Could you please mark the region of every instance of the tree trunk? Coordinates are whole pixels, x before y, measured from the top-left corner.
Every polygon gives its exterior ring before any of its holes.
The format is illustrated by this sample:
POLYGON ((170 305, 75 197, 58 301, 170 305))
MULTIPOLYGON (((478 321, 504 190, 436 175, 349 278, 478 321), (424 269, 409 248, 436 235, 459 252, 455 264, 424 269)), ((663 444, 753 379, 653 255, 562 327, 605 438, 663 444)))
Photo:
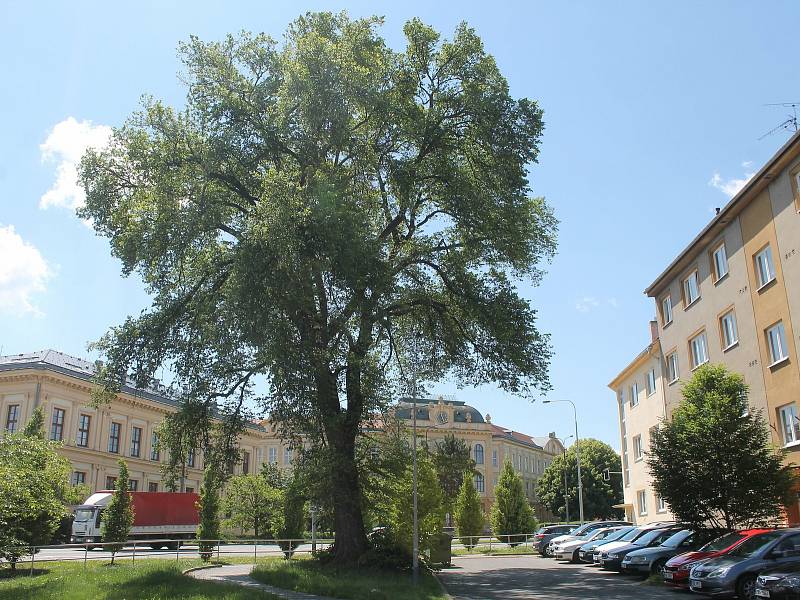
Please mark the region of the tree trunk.
POLYGON ((332 474, 335 533, 335 550, 334 563, 342 565, 355 563, 367 550, 367 542, 364 525, 357 468, 355 458, 355 435, 350 435, 345 426, 339 426, 339 437, 330 440, 335 469, 332 474))

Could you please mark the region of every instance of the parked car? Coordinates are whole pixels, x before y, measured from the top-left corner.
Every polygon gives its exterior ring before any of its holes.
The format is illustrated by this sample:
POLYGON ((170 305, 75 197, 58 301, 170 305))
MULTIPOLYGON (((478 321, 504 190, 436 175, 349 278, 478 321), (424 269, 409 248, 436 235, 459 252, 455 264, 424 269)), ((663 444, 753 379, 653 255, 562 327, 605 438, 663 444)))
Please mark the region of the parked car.
POLYGON ((547 556, 547 548, 549 543, 554 537, 569 533, 578 527, 574 525, 551 525, 542 527, 535 533, 533 541, 534 546, 539 554, 543 556, 547 556))
POLYGON ((752 536, 771 531, 773 529, 749 529, 726 534, 708 543, 696 551, 680 554, 668 560, 663 570, 664 582, 675 587, 688 588, 689 582, 689 573, 691 569, 698 561, 724 555, 752 536))
POLYGON ((553 548, 553 555, 560 560, 567 560, 571 562, 579 562, 579 548, 588 542, 604 540, 609 536, 623 527, 617 527, 599 528, 574 540, 562 542, 553 548))
POLYGON ((582 525, 567 534, 557 536, 551 539, 548 545, 548 554, 552 556, 551 550, 556 544, 578 538, 597 529, 606 527, 632 525, 630 522, 620 521, 593 521, 582 525))
POLYGON ((661 572, 667 561, 675 555, 698 549, 710 541, 719 537, 726 532, 716 529, 681 529, 673 534, 659 545, 636 550, 628 553, 624 558, 621 565, 623 572, 644 574, 649 575, 661 572))
POLYGON ((606 555, 617 549, 628 545, 643 535, 655 529, 663 528, 672 525, 676 525, 675 521, 667 522, 652 523, 637 527, 633 527, 624 535, 617 539, 601 545, 596 548, 593 559, 594 564, 600 566, 600 561, 604 552, 606 555))
POLYGON ((800 562, 773 569, 768 569, 760 573, 756 579, 755 598, 768 598, 771 600, 796 600, 800 599, 800 562))
POLYGON ((600 546, 618 540, 631 531, 638 528, 631 526, 614 527, 615 531, 603 539, 598 539, 586 542, 579 548, 579 560, 586 563, 594 563, 594 556, 600 546))
POLYGON ((601 554, 600 563, 600 567, 605 570, 612 570, 620 572, 624 571, 622 563, 626 556, 631 552, 645 548, 658 546, 674 534, 681 530, 684 526, 676 525, 653 528, 629 543, 623 546, 617 547, 609 552, 605 551, 601 554))
POLYGON ((755 600, 756 578, 761 571, 778 568, 800 563, 800 529, 792 528, 772 531, 752 536, 725 555, 703 561, 695 565, 690 572, 690 591, 712 596, 728 596, 736 594, 740 600, 755 600))

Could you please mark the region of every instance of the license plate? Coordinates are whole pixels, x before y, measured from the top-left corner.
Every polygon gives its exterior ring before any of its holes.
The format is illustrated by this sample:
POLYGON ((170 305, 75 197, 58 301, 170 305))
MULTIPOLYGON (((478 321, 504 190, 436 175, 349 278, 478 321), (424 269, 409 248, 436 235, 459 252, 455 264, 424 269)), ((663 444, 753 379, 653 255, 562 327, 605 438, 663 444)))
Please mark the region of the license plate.
POLYGON ((755 596, 759 597, 768 598, 770 597, 770 592, 767 590, 757 588, 755 591, 755 596))
POLYGON ((667 580, 673 580, 674 575, 673 574, 672 572, 664 572, 663 575, 664 579, 667 580))
POLYGON ((698 590, 702 588, 702 584, 700 581, 696 580, 691 580, 690 583, 690 589, 693 590, 698 590))

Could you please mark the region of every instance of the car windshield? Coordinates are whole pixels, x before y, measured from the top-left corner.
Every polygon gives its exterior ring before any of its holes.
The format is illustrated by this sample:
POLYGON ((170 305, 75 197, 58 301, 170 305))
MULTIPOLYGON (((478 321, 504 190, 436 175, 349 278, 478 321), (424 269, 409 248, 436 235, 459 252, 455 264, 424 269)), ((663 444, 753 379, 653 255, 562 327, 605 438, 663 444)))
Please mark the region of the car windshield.
POLYGON ((717 552, 726 549, 738 541, 745 537, 745 535, 739 532, 733 532, 714 539, 700 548, 699 552, 717 552))
POLYGON ((620 529, 611 533, 605 538, 604 537, 603 543, 619 540, 620 539, 627 534, 636 529, 635 527, 624 527, 620 529))
POLYGON ((624 535, 619 538, 618 537, 619 541, 630 541, 634 540, 646 531, 638 528, 633 528, 624 535))
POLYGON ((647 532, 639 537, 635 541, 636 545, 642 546, 646 546, 660 538, 664 539, 669 536, 670 532, 659 529, 655 529, 647 532))
POLYGON ((75 513, 74 521, 79 522, 83 522, 91 520, 93 515, 94 511, 93 509, 77 509, 75 513))
POLYGON ((675 533, 662 542, 661 545, 665 547, 672 548, 676 548, 688 538, 692 534, 692 530, 682 530, 675 533))
POLYGON ((604 539, 614 532, 607 529, 599 529, 586 536, 586 538, 591 541, 594 540, 604 539))
POLYGON ((784 533, 776 531, 752 536, 728 553, 729 556, 740 557, 749 557, 753 556, 770 544, 781 537, 784 533))

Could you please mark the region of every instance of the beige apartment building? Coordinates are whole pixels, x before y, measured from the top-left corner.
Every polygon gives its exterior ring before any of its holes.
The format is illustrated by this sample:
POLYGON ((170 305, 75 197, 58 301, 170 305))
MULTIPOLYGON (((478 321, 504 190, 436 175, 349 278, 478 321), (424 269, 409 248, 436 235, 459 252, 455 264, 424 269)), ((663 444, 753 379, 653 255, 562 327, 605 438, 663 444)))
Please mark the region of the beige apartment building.
MULTIPOLYGON (((43 406, 48 438, 63 442, 62 453, 73 465, 73 483, 85 483, 95 490, 112 488, 118 473, 117 459, 123 458, 128 462, 132 489, 143 491, 164 491, 160 466, 165 457, 156 450, 156 428, 166 415, 177 410, 177 404, 166 396, 163 389, 142 390, 129 385, 124 386, 113 402, 99 407, 92 406, 90 397, 95 364, 52 350, 0 357, 0 432, 21 430, 37 406, 43 406)), ((417 417, 420 438, 432 442, 451 433, 467 442, 477 465, 475 484, 488 511, 494 497, 493 492, 502 462, 508 457, 525 482, 530 501, 536 506, 535 482, 554 456, 564 450, 555 437, 535 438, 495 426, 476 409, 461 402, 441 398, 418 400, 417 417)), ((250 424, 240 439, 243 460, 233 468, 235 473, 257 473, 265 461, 283 468, 291 468, 295 451, 280 439, 266 421, 250 424)), ((202 475, 202 454, 198 452, 189 457, 184 484, 186 491, 198 491, 202 475)), ((399 416, 411 425, 411 404, 402 401, 396 409, 399 416)))
MULTIPOLYGON (((750 404, 768 418, 774 444, 786 448, 789 461, 800 465, 800 424, 797 404, 800 400, 800 364, 797 349, 800 326, 800 132, 788 141, 649 286, 645 293, 656 302, 657 316, 646 365, 641 355, 609 385, 617 393, 623 460, 628 453, 629 474, 625 481, 625 507, 640 521, 654 520, 651 507, 659 502, 653 495, 646 469, 636 468, 637 443, 646 452, 648 432, 664 417, 668 417, 680 401, 681 381, 689 378, 697 367, 707 362, 723 364, 742 375, 750 389, 750 404), (630 403, 630 385, 644 386, 653 365, 661 388, 653 395, 662 401, 630 403)), ((787 507, 787 520, 792 523, 800 522, 800 504, 796 501, 787 507)))

